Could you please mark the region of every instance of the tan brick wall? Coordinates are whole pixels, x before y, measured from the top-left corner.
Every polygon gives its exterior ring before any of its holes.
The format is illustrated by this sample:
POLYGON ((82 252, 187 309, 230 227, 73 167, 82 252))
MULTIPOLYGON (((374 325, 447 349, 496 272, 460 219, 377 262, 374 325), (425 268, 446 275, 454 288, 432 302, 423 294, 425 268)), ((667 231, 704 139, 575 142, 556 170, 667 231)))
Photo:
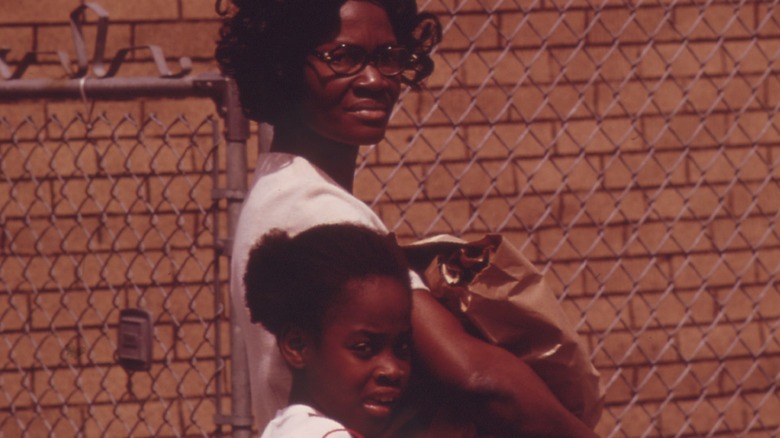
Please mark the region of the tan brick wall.
MULTIPOLYGON (((437 68, 422 92, 406 94, 384 142, 367 155, 368 165, 357 177, 356 190, 404 240, 444 231, 472 238, 486 232, 501 232, 544 269, 590 346, 607 385, 607 409, 597 430, 601 435, 648 436, 690 435, 763 436, 778 428, 780 400, 773 392, 780 361, 777 327, 780 303, 776 280, 780 258, 778 158, 780 88, 775 73, 780 42, 779 5, 773 2, 655 3, 626 6, 623 2, 568 2, 566 11, 557 2, 434 0, 424 6, 441 17, 446 36, 435 57, 437 68)), ((75 114, 89 111, 83 102, 32 101, 0 105, 0 242, 3 297, 0 301, 0 357, 10 358, 0 373, 0 408, 14 407, 13 415, 0 420, 0 435, 74 435, 193 435, 213 432, 213 387, 214 360, 213 245, 208 168, 212 103, 201 98, 182 101, 139 100, 96 104, 92 143, 83 141, 85 126, 75 114), (140 303, 153 312, 156 324, 153 371, 128 377, 114 362, 115 326, 120 309, 140 303)), ((130 45, 160 44, 175 71, 178 56, 192 56, 195 73, 216 69, 211 55, 219 23, 211 0, 100 1, 111 16, 107 55, 130 45)), ((6 57, 13 64, 27 51, 72 50, 66 14, 79 2, 23 0, 13 7, 0 6, 0 46, 12 49, 6 57)), ((120 70, 120 76, 155 75, 148 53, 139 50, 120 70)), ((63 71, 48 54, 25 77, 63 77, 63 71)), ((96 28, 90 23, 84 27, 90 49, 96 28)), ((225 260, 220 260, 219 277, 226 279, 225 260)))

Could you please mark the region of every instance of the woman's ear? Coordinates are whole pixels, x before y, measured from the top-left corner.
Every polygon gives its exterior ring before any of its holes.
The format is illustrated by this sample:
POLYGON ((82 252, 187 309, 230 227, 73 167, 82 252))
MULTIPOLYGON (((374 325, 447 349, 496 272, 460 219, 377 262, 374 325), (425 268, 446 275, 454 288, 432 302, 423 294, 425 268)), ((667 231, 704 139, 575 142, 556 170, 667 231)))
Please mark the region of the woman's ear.
POLYGON ((309 355, 309 351, 313 346, 311 337, 306 331, 299 327, 295 326, 291 326, 283 330, 281 335, 278 340, 281 355, 289 366, 295 369, 302 369, 306 367, 309 355))

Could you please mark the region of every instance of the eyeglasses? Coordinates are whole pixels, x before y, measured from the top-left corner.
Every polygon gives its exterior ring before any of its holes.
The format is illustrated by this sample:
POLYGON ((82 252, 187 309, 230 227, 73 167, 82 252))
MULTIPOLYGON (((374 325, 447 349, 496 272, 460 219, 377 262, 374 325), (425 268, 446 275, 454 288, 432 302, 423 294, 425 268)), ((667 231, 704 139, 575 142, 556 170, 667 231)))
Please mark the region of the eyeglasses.
POLYGON ((389 45, 377 47, 374 51, 370 53, 362 47, 348 44, 342 44, 326 52, 313 51, 312 53, 329 67, 335 73, 339 75, 353 75, 365 68, 368 63, 372 62, 379 72, 386 76, 395 76, 407 69, 414 63, 416 56, 409 50, 403 47, 389 45))

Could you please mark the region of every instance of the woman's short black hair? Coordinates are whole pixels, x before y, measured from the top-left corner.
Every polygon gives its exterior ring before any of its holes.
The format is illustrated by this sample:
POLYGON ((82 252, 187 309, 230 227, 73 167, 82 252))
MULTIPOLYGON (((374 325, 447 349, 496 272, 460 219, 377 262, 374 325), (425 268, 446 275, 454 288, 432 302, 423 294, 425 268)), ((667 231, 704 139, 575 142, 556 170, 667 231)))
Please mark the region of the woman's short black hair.
POLYGON ((253 322, 260 322, 272 333, 278 337, 286 326, 297 326, 316 334, 321 332, 324 313, 340 299, 340 294, 350 280, 358 280, 376 276, 393 278, 411 292, 409 272, 404 254, 392 236, 382 235, 365 227, 352 224, 330 224, 313 227, 291 238, 288 234, 280 230, 273 230, 262 238, 251 250, 244 279, 246 290, 246 299, 253 322))
MULTIPOLYGON (((337 33, 340 25, 340 8, 347 0, 233 0, 234 12, 223 22, 215 55, 223 73, 235 79, 239 88, 242 105, 249 118, 274 124, 289 116, 293 105, 299 101, 306 57, 317 46, 327 41, 337 33)), ((418 61, 413 68, 403 74, 402 81, 414 87, 433 71, 433 63, 429 55, 432 49, 441 40, 441 27, 436 17, 431 14, 418 12, 415 0, 362 0, 372 2, 384 8, 387 13, 398 42, 415 52, 418 61)))

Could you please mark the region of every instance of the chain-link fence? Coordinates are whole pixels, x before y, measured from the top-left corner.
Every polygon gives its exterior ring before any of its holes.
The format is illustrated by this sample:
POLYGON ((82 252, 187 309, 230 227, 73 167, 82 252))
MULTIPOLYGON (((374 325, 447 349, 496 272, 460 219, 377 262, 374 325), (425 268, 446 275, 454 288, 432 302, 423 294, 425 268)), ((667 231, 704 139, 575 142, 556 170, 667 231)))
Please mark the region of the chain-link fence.
POLYGON ((507 235, 540 265, 558 288, 571 315, 587 338, 607 389, 607 407, 597 431, 603 436, 780 436, 780 292, 776 283, 780 266, 780 146, 780 81, 780 5, 774 1, 430 1, 425 7, 440 14, 445 30, 434 75, 423 93, 406 95, 387 143, 369 152, 356 184, 361 197, 372 204, 392 230, 411 238, 440 231, 473 236, 487 231, 507 235))
MULTIPOLYGON (((597 430, 601 436, 780 436, 780 295, 776 280, 780 266, 780 135, 778 61, 780 54, 780 5, 774 1, 667 1, 643 2, 430 0, 421 6, 438 14, 445 28, 444 42, 435 54, 437 69, 421 93, 404 92, 386 141, 363 152, 355 189, 404 240, 442 232, 469 237, 501 231, 544 269, 589 344, 607 390, 607 406, 597 430)), ((164 102, 110 104, 89 114, 80 100, 59 104, 13 104, 0 118, 0 273, 2 277, 0 356, 9 358, 0 370, 0 432, 6 435, 209 435, 219 429, 214 422, 227 342, 217 330, 224 311, 215 295, 228 275, 215 251, 215 233, 226 234, 215 214, 225 209, 213 199, 213 170, 222 168, 223 140, 210 101, 173 107, 164 102), (152 309, 155 326, 152 372, 127 375, 115 362, 117 311, 137 305, 152 309)))
POLYGON ((0 117, 0 191, 2 302, 0 306, 0 354, 4 359, 0 379, 0 436, 157 436, 208 435, 214 433, 215 397, 227 346, 220 347, 218 322, 225 317, 223 305, 214 292, 221 274, 215 254, 216 204, 211 197, 221 136, 217 117, 190 119, 183 115, 165 119, 154 114, 104 112, 99 107, 92 115, 70 111, 42 116, 0 117), (126 373, 116 362, 118 311, 130 307, 140 307, 153 312, 153 364, 148 372, 126 373))

